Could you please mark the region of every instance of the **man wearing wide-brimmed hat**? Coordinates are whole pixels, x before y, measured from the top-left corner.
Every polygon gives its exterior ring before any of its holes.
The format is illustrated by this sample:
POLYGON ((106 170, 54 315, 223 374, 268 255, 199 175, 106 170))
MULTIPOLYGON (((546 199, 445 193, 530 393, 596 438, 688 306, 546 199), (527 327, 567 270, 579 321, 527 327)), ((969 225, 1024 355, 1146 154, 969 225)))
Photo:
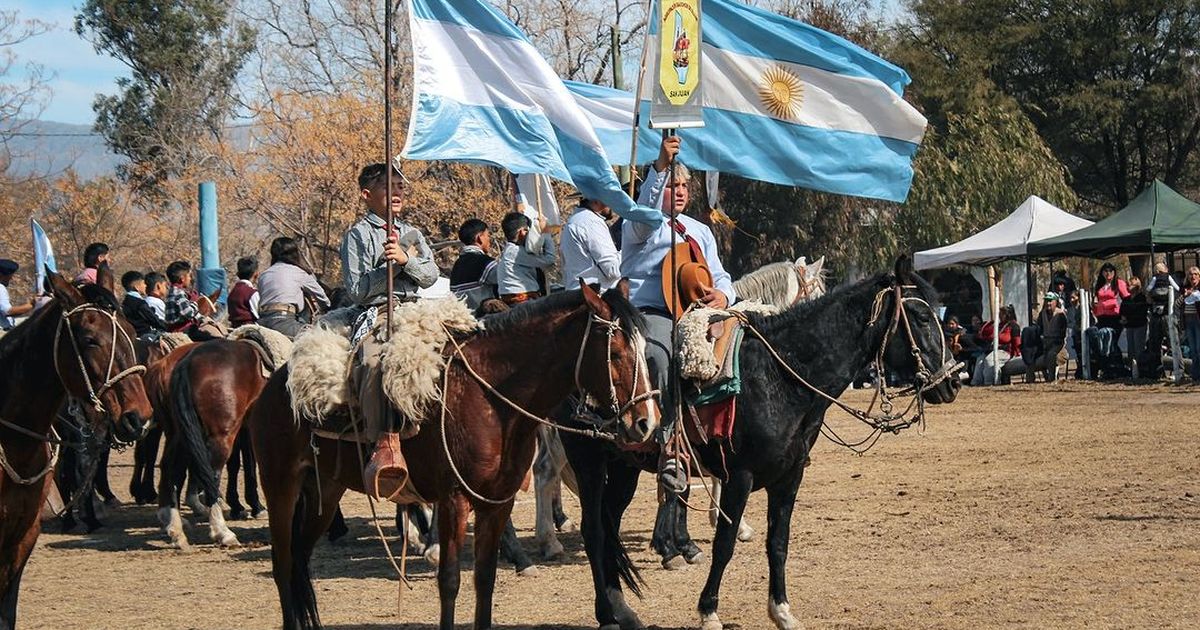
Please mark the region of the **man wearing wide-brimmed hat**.
MULTIPOLYGON (((684 165, 672 163, 680 148, 680 137, 674 136, 663 139, 658 156, 639 194, 639 203, 661 209, 667 219, 657 226, 625 220, 622 230, 622 275, 630 280, 631 301, 645 314, 648 322, 647 359, 655 387, 663 392, 664 423, 660 435, 663 443, 674 434, 674 404, 669 395, 672 321, 693 303, 715 308, 725 308, 736 299, 731 277, 723 268, 714 236, 708 227, 683 213, 690 200, 690 174, 684 165), (678 284, 672 282, 671 263, 679 269, 678 284), (675 257, 670 255, 675 242, 675 257)), ((673 458, 664 458, 659 479, 669 491, 682 492, 688 479, 673 458)))
POLYGON ((18 262, 7 259, 0 259, 0 330, 9 330, 15 325, 14 318, 26 315, 33 310, 34 304, 32 300, 26 304, 12 305, 8 289, 8 285, 19 268, 18 262))

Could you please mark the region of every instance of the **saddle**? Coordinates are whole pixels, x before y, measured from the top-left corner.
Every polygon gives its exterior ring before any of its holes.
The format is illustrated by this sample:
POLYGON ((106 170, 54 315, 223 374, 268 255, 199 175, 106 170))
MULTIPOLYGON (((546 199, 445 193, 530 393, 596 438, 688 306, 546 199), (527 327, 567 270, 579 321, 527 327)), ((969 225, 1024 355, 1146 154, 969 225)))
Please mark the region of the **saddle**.
POLYGON ((737 396, 741 390, 739 355, 743 333, 744 314, 734 311, 721 311, 713 309, 703 309, 689 314, 680 325, 681 376, 685 379, 684 396, 691 422, 685 426, 693 436, 703 442, 713 439, 726 440, 732 436, 737 396))

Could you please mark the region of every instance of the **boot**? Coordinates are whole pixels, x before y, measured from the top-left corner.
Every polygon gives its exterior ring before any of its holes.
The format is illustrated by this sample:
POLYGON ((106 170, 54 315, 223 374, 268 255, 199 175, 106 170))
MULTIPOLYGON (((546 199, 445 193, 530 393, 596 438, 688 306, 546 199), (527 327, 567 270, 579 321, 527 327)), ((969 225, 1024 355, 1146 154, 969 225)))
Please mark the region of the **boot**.
POLYGON ((394 432, 386 432, 380 434, 374 451, 363 472, 364 490, 368 495, 380 500, 390 500, 397 496, 405 487, 409 478, 406 462, 401 450, 399 434, 394 432))

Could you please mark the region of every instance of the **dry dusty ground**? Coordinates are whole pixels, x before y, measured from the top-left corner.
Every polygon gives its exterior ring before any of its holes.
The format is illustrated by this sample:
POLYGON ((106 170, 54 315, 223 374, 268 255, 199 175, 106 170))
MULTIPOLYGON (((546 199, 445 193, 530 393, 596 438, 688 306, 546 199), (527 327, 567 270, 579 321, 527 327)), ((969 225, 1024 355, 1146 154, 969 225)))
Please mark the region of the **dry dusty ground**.
MULTIPOLYGON (((1193 628, 1200 627, 1200 486, 1200 389, 1074 384, 965 390, 955 405, 931 409, 926 432, 886 437, 864 458, 820 442, 801 492, 794 520, 789 580, 793 609, 808 628, 1193 628)), ((263 522, 233 524, 246 548, 229 552, 201 544, 189 555, 166 548, 149 508, 126 507, 109 516, 106 528, 92 536, 43 534, 26 572, 19 611, 25 628, 277 628, 277 601, 270 575, 268 537, 263 522)), ((366 518, 366 502, 356 496, 345 500, 355 540, 334 548, 323 542, 315 554, 316 587, 325 623, 334 628, 434 627, 438 597, 431 567, 419 559, 409 563, 416 589, 405 593, 397 613, 397 583, 366 518)), ((526 579, 502 568, 494 617, 502 627, 592 628, 592 590, 578 533, 564 536, 567 558, 526 579)), ((626 521, 625 538, 649 585, 647 599, 635 604, 645 622, 665 628, 694 627, 696 600, 708 563, 675 574, 663 571, 647 547, 655 500, 647 477, 626 521)), ((757 493, 746 514, 759 533, 754 541, 740 546, 726 578, 720 611, 725 623, 746 629, 770 627, 766 616, 767 574, 762 538, 765 498, 757 493)), ((531 544, 533 504, 523 499, 514 514, 523 539, 531 544)), ((473 600, 467 574, 458 607, 460 624, 471 621, 473 600)), ((114 486, 123 488, 129 472, 127 453, 115 459, 114 486)), ((692 531, 707 550, 713 530, 696 514, 692 531)), ((845 415, 831 420, 848 432, 856 429, 845 415)), ((189 528, 195 542, 204 542, 204 528, 189 528)), ((567 511, 577 516, 578 504, 568 496, 567 511)))

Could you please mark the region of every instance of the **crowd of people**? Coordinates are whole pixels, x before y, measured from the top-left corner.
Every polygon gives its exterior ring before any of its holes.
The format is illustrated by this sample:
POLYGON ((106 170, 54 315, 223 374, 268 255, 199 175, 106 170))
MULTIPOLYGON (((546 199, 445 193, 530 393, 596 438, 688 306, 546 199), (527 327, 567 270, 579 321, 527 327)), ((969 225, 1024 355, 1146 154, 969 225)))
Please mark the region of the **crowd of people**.
POLYGON ((1103 264, 1092 291, 1091 324, 1082 331, 1083 321, 1079 289, 1064 269, 1055 272, 1031 326, 1020 327, 1014 305, 1000 306, 997 320, 986 322, 974 315, 965 326, 953 315, 944 324, 948 345, 956 358, 964 363, 971 385, 992 385, 999 365, 1001 383, 1010 382, 1012 377, 1023 375, 1025 382, 1052 381, 1065 376, 1071 359, 1075 359, 1074 378, 1083 378, 1083 344, 1088 342, 1092 379, 1159 378, 1164 374, 1164 356, 1170 356, 1169 326, 1174 325, 1180 333, 1185 364, 1193 381, 1200 381, 1200 268, 1190 267, 1181 285, 1163 262, 1158 262, 1148 283, 1138 277, 1120 278, 1113 263, 1103 264), (1177 298, 1173 310, 1168 303, 1173 292, 1177 298), (1174 322, 1167 316, 1174 310, 1174 322))

